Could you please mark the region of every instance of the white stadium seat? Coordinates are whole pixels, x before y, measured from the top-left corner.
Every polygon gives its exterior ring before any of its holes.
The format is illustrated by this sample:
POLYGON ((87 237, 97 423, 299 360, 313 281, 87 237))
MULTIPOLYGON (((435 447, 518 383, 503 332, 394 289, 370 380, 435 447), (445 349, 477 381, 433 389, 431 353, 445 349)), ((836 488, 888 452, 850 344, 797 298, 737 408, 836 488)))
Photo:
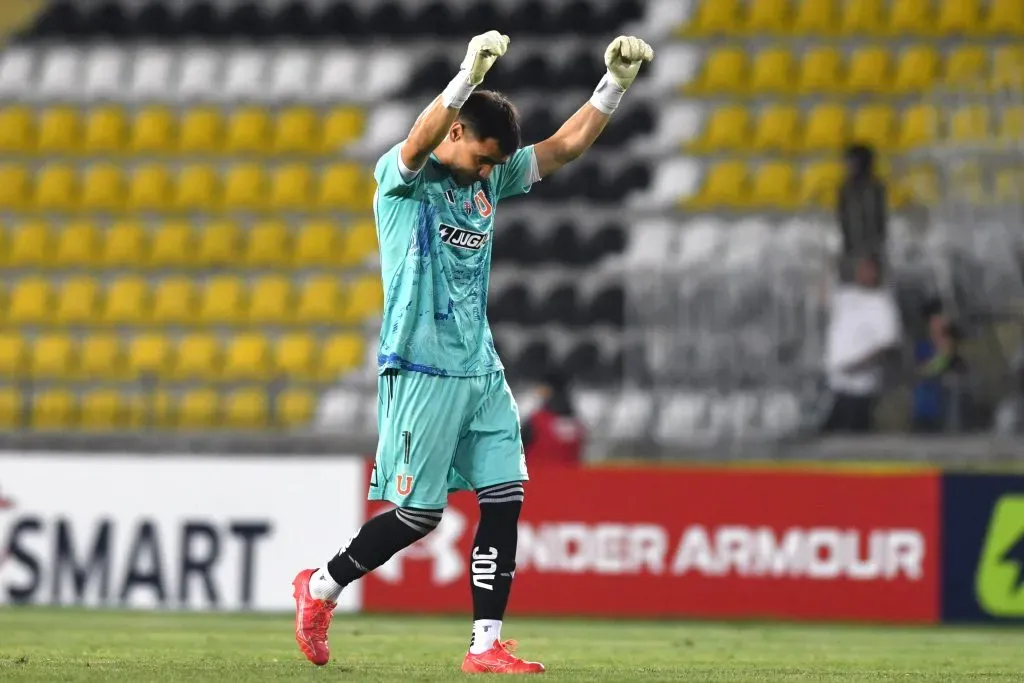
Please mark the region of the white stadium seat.
POLYGON ((609 416, 608 429, 609 436, 618 439, 638 439, 648 432, 652 417, 653 397, 649 392, 633 390, 627 390, 620 395, 614 404, 609 416))
POLYGON ((699 443, 704 436, 701 429, 701 424, 708 409, 707 399, 703 394, 689 393, 679 393, 669 397, 662 403, 655 429, 655 435, 658 440, 666 443, 685 444, 699 443))
POLYGON ((85 95, 90 99, 115 98, 120 96, 124 89, 124 73, 127 61, 127 56, 123 50, 113 46, 100 46, 93 50, 88 57, 85 68, 84 89, 85 95))
POLYGON ((284 50, 276 55, 270 66, 269 84, 267 90, 270 97, 276 100, 301 99, 307 96, 312 83, 315 64, 314 56, 312 50, 295 48, 284 50))
POLYGON ((215 99, 220 93, 220 86, 218 79, 221 62, 221 53, 215 49, 194 47, 184 52, 180 60, 177 88, 177 95, 185 100, 198 99, 215 99))
POLYGON ((225 58, 223 85, 221 92, 223 97, 229 101, 240 100, 254 100, 263 99, 267 94, 265 72, 268 57, 266 51, 255 48, 242 48, 231 53, 225 58))
POLYGON ((148 46, 138 50, 133 59, 133 67, 129 92, 134 99, 141 101, 146 101, 165 98, 171 95, 173 68, 175 64, 175 53, 166 48, 148 46))
POLYGON ((82 80, 82 69, 84 61, 82 51, 75 48, 61 47, 52 49, 47 51, 38 76, 38 82, 37 95, 44 99, 76 99, 80 92, 82 80))
POLYGON ((714 218, 694 218, 683 225, 680 234, 680 245, 675 264, 684 270, 693 267, 716 262, 720 259, 725 246, 727 228, 721 220, 714 218))
POLYGON ((36 58, 36 53, 33 49, 24 47, 11 47, 0 52, 0 98, 23 98, 29 95, 34 86, 34 70, 36 58))
POLYGON ((366 76, 360 72, 364 61, 356 50, 344 48, 336 48, 325 52, 319 64, 319 72, 315 80, 312 92, 318 99, 328 101, 341 101, 355 99, 357 93, 365 87, 366 76))

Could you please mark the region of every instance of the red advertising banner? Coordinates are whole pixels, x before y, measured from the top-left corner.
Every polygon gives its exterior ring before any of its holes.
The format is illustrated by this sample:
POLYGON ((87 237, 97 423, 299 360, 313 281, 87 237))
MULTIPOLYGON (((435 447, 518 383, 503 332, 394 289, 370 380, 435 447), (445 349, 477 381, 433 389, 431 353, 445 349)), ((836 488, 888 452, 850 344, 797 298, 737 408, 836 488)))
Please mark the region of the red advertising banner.
MULTIPOLYGON (((581 615, 647 617, 770 618, 907 622, 935 622, 939 615, 939 477, 934 473, 870 474, 769 470, 605 469, 533 468, 521 519, 516 573, 509 610, 512 614, 581 615)), ((479 511, 472 494, 453 495, 439 528, 364 579, 363 605, 366 611, 465 612, 471 607, 467 564, 479 511)), ((371 504, 371 516, 391 507, 371 504)))

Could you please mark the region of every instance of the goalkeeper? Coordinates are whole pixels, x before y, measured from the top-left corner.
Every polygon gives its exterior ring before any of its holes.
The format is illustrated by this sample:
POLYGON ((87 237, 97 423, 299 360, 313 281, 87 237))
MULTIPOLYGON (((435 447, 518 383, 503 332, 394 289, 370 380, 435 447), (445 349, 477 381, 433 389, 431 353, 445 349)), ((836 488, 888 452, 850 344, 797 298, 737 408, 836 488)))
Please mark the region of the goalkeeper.
POLYGON ((407 137, 384 154, 376 164, 374 206, 385 298, 378 354, 378 445, 368 498, 389 501, 397 507, 366 522, 341 551, 320 568, 301 571, 295 579, 296 639, 302 651, 316 665, 329 661, 327 630, 341 590, 432 531, 439 524, 449 491, 475 490, 482 511, 469 564, 474 617, 471 641, 461 669, 466 672, 540 673, 544 665, 518 658, 500 632, 515 568, 518 520, 528 478, 521 439, 518 408, 507 385, 486 318, 494 216, 499 200, 528 192, 531 185, 582 155, 600 134, 644 63, 654 58, 652 48, 639 38, 619 36, 605 50, 606 71, 589 99, 550 138, 521 148, 519 119, 513 104, 496 92, 479 89, 487 72, 508 49, 509 37, 493 31, 472 38, 459 72, 417 119, 407 137))

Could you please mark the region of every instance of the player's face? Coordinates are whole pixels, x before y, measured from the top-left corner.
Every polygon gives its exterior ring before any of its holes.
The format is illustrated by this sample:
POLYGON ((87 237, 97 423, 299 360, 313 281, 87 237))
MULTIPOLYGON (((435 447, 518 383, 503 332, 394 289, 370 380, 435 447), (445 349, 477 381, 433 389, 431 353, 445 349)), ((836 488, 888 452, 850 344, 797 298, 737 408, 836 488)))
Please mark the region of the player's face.
POLYGON ((453 163, 449 166, 455 180, 459 185, 467 186, 487 179, 493 171, 494 167, 506 161, 509 155, 503 154, 495 138, 479 139, 467 131, 456 141, 453 163))

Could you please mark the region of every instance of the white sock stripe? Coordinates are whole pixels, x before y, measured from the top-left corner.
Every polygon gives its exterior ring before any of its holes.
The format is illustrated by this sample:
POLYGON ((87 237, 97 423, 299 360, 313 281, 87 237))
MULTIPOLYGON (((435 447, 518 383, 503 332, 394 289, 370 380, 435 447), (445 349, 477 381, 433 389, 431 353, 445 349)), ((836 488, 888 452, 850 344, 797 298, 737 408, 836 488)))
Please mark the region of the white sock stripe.
POLYGON ((494 494, 502 494, 515 491, 524 492, 524 486, 522 482, 512 482, 510 483, 502 484, 486 487, 478 490, 478 497, 481 497, 494 494))
POLYGON ((426 526, 417 523, 400 517, 399 520, 404 524, 423 536, 427 535, 434 527, 426 526))
POLYGON ((439 518, 428 518, 424 519, 413 517, 408 513, 402 509, 398 509, 396 516, 400 521, 419 533, 425 535, 434 529, 439 524, 439 518))
POLYGON ((442 516, 442 512, 419 512, 400 508, 398 514, 406 518, 408 518, 429 523, 435 523, 439 522, 442 516))
POLYGON ((524 495, 514 496, 507 496, 509 497, 495 498, 490 497, 478 499, 479 504, 492 504, 512 502, 524 502, 524 495))

